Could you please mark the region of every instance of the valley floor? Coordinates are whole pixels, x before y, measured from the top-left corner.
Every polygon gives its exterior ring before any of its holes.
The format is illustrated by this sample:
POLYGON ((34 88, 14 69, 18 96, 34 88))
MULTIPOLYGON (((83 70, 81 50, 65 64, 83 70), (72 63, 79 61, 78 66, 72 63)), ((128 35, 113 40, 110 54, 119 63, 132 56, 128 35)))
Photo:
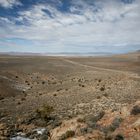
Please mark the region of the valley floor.
POLYGON ((85 140, 89 139, 102 140, 109 139, 121 140, 125 138, 129 140, 136 140, 140 139, 140 123, 136 122, 136 127, 127 125, 127 122, 133 123, 139 120, 140 114, 140 108, 139 104, 140 98, 140 53, 133 53, 131 54, 106 57, 56 57, 34 56, 5 56, 7 55, 0 56, 0 139, 9 139, 18 136, 19 140, 22 137, 33 139, 46 140, 44 139, 61 140, 69 139, 76 140, 85 140), (134 131, 126 132, 125 129, 129 130, 132 127, 134 131), (136 111, 133 112, 133 106, 135 111, 135 106, 137 106, 136 111), (42 129, 39 132, 38 128, 42 129), (115 122, 115 124, 111 124, 115 122))

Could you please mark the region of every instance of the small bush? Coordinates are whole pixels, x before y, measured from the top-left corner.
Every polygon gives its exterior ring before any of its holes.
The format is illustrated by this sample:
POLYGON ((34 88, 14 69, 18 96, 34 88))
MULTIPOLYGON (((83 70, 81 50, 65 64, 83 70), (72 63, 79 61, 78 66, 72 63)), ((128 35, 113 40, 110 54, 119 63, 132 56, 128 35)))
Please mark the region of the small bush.
POLYGON ((96 122, 101 119, 102 119, 105 114, 105 113, 106 112, 102 111, 100 112, 95 116, 93 120, 96 122))
POLYGON ((48 140, 50 136, 50 132, 48 131, 46 131, 41 135, 40 140, 48 140))
POLYGON ((22 96, 21 101, 25 101, 26 99, 27 98, 23 97, 22 96))
POLYGON ((18 76, 14 76, 17 78, 18 78, 18 76))
POLYGON ((108 97, 108 94, 106 93, 103 94, 104 97, 108 97))
POLYGON ((78 85, 81 87, 85 87, 85 85, 81 84, 78 85))
POLYGON ((99 84, 96 85, 99 86, 99 84))
POLYGON ((98 113, 99 114, 87 116, 86 119, 87 121, 96 122, 103 118, 103 117, 105 113, 106 112, 102 111, 98 113))
POLYGON ((75 132, 71 130, 69 130, 58 139, 60 140, 66 140, 66 139, 74 136, 75 134, 75 132))
POLYGON ((86 126, 85 128, 81 128, 80 131, 82 135, 84 135, 88 133, 88 128, 86 126))
POLYGON ((101 130, 106 134, 110 133, 108 132, 113 132, 119 127, 121 122, 123 121, 122 118, 115 118, 112 123, 112 124, 106 127, 103 127, 101 130))
POLYGON ((123 121, 122 118, 115 118, 112 123, 110 127, 111 131, 115 131, 119 126, 122 121, 123 121))
POLYGON ((55 81, 53 82, 51 83, 53 84, 57 84, 57 82, 55 81))
POLYGON ((124 138, 121 134, 117 134, 119 135, 116 135, 115 140, 124 140, 124 138))
POLYGON ((91 116, 87 116, 86 118, 86 122, 87 124, 90 128, 97 129, 98 128, 97 121, 98 121, 103 118, 103 117, 105 113, 106 112, 103 111, 99 112, 97 115, 93 116, 95 115, 91 116))
POLYGON ((97 96, 97 99, 101 99, 101 96, 97 96))
POLYGON ((22 103, 20 101, 16 103, 19 105, 22 103))
POLYGON ((135 105, 131 111, 131 115, 136 115, 140 113, 140 106, 136 105, 136 107, 135 105))
POLYGON ((53 96, 57 96, 57 94, 53 94, 53 96))
POLYGON ((36 110, 37 115, 41 118, 45 120, 49 118, 51 113, 54 111, 53 107, 48 105, 43 105, 43 106, 36 110))
POLYGON ((58 91, 57 92, 61 91, 63 89, 61 88, 56 90, 58 91))
POLYGON ((78 117, 77 122, 81 123, 85 123, 85 119, 83 118, 79 118, 78 117))
POLYGON ((3 100, 5 98, 2 96, 0 96, 0 100, 3 100))
POLYGON ((100 90, 100 91, 104 91, 105 89, 105 87, 101 87, 100 90))
POLYGON ((106 135, 105 140, 113 140, 112 136, 107 136, 106 135))

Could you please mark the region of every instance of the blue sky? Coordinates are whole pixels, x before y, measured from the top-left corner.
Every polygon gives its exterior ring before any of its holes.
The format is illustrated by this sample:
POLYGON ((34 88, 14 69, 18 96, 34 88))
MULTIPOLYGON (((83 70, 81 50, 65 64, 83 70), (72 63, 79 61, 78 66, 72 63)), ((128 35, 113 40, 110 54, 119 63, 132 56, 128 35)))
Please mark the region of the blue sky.
POLYGON ((50 52, 54 53, 61 52, 102 52, 123 53, 133 51, 140 49, 140 0, 0 0, 0 52, 7 52, 11 51, 20 52, 38 52, 45 53, 50 52))

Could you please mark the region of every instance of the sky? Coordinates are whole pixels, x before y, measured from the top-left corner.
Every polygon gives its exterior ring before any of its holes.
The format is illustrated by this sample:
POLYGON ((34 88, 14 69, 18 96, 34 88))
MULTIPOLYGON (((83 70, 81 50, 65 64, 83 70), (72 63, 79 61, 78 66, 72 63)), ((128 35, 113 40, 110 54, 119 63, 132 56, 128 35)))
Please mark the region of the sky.
POLYGON ((73 52, 80 53, 87 53, 91 52, 94 53, 99 52, 120 53, 124 53, 133 51, 140 50, 140 0, 0 0, 0 52, 22 52, 45 53, 58 53, 62 52, 73 53, 73 52))

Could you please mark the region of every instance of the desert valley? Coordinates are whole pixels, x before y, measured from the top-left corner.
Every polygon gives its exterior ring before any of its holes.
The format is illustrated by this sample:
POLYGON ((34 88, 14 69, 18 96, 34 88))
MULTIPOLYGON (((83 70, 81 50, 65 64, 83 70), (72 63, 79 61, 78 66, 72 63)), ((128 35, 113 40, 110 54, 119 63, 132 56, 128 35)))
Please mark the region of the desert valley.
POLYGON ((140 140, 140 52, 138 52, 121 55, 94 57, 87 57, 39 56, 23 56, 1 55, 0 58, 0 139, 5 140, 9 139, 14 140, 58 140, 134 140, 140 140))

